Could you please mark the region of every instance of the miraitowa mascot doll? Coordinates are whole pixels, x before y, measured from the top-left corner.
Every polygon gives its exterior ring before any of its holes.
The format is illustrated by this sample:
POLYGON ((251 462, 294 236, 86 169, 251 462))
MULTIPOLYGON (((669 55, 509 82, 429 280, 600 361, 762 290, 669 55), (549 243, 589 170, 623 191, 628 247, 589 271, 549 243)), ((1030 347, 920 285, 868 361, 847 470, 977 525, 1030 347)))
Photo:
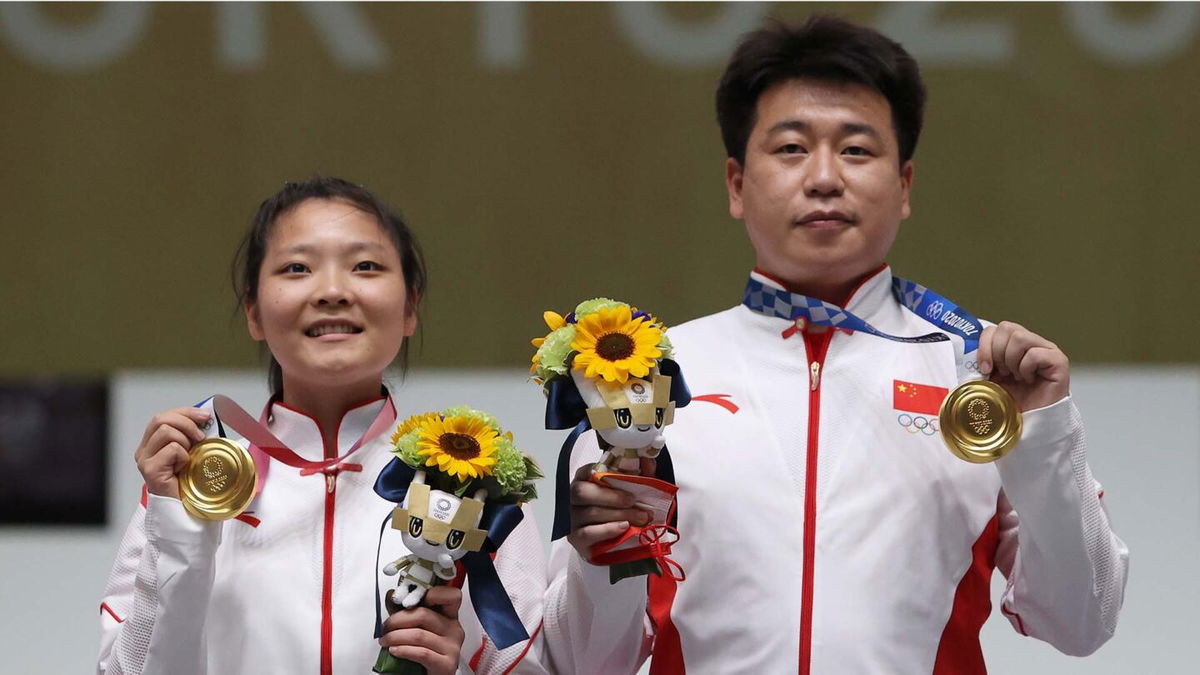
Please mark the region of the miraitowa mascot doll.
MULTIPOLYGON (((398 577, 396 589, 387 590, 380 603, 388 613, 419 605, 430 587, 455 580, 461 571, 469 580, 470 597, 488 637, 500 649, 529 638, 498 578, 491 557, 523 517, 521 504, 536 497, 535 481, 543 476, 534 460, 515 448, 511 432, 506 434, 492 415, 460 405, 441 412, 416 415, 400 425, 392 437, 396 457, 381 473, 374 488, 379 495, 398 504, 384 524, 399 532, 407 554, 382 566, 383 574, 398 577)), ((385 649, 380 650, 374 672, 416 674, 426 672, 420 664, 395 658, 385 649)), ((378 613, 376 637, 382 634, 378 613)))
POLYGON ((556 513, 552 538, 558 539, 569 532, 569 506, 570 456, 578 435, 594 429, 602 455, 593 467, 592 480, 634 493, 637 507, 650 513, 651 521, 642 527, 632 526, 622 535, 592 548, 590 562, 610 567, 610 581, 652 573, 682 581, 684 572, 667 555, 678 536, 673 526, 676 489, 671 461, 664 442, 663 429, 673 421, 675 408, 687 405, 691 398, 677 364, 671 358, 671 346, 664 326, 651 315, 625 303, 599 297, 582 303, 566 317, 550 311, 542 315, 551 333, 535 340, 531 371, 547 397, 546 426, 551 429, 574 429, 560 452, 557 474, 556 513), (642 459, 656 459, 655 476, 641 475, 642 459))

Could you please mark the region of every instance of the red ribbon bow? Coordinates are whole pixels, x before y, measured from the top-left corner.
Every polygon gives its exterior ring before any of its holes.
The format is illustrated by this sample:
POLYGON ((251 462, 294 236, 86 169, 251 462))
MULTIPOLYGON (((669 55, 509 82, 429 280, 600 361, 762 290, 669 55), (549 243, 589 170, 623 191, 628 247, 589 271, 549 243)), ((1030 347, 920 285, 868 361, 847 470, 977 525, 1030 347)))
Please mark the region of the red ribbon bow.
POLYGON ((671 546, 680 538, 677 529, 671 526, 663 524, 656 524, 644 528, 639 535, 639 541, 647 547, 651 556, 658 564, 662 570, 662 576, 680 583, 686 579, 686 575, 681 565, 667 556, 671 551, 671 546))

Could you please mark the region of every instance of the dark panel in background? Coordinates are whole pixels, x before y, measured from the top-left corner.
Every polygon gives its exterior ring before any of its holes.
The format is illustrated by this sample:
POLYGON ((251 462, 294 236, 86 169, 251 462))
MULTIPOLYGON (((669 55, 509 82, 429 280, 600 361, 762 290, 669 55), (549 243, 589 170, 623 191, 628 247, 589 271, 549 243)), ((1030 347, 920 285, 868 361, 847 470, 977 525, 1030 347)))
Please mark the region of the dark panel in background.
POLYGON ((40 379, 20 381, 0 379, 0 524, 104 525, 106 518, 108 391, 106 382, 40 379))

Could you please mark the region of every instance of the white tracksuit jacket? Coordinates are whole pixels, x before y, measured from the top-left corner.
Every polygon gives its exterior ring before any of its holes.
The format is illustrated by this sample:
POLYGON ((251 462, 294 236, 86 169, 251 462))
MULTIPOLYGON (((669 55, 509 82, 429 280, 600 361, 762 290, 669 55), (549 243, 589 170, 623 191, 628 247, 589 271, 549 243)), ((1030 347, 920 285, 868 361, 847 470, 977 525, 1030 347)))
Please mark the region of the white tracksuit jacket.
MULTIPOLYGON (((396 578, 374 573, 381 523, 394 506, 372 491, 377 475, 392 458, 389 430, 343 458, 348 465, 331 477, 318 473, 302 476, 300 470, 272 460, 262 493, 241 518, 223 522, 201 521, 188 515, 178 500, 150 494, 133 517, 122 542, 101 605, 102 634, 98 673, 189 675, 208 673, 370 673, 380 647, 374 637, 376 577, 382 590, 395 586, 396 578)), ((545 573, 542 549, 531 511, 501 547, 494 562, 526 630, 532 635, 540 626, 545 573)), ((303 459, 316 460, 343 455, 357 442, 379 414, 396 415, 391 398, 370 402, 345 413, 338 431, 338 450, 326 453, 316 420, 276 403, 268 428, 303 459)), ((484 637, 465 590, 460 619, 466 633, 459 672, 543 672, 534 659, 523 659, 528 640, 498 652, 484 637)), ((380 565, 406 553, 399 537, 388 532, 380 565)))
MULTIPOLYGON (((687 570, 669 611, 682 652, 654 636, 667 633, 647 620, 647 581, 633 578, 610 587, 607 572, 582 561, 564 539, 553 544, 540 657, 561 673, 633 673, 654 646, 654 658, 682 663, 688 673, 866 675, 984 673, 977 632, 990 611, 989 578, 994 565, 1009 579, 1001 609, 1018 631, 1048 642, 1067 654, 1088 655, 1112 635, 1122 601, 1129 553, 1113 532, 1088 466, 1080 417, 1070 398, 1024 414, 1024 435, 1010 455, 992 464, 973 465, 951 455, 937 432, 917 430, 937 416, 916 422, 893 407, 893 390, 898 381, 952 388, 957 385, 956 355, 962 361, 962 340, 907 345, 864 333, 782 334, 792 323, 739 306, 670 329, 676 357, 694 396, 720 395, 679 410, 666 435, 678 483, 678 541, 671 556, 687 570)), ((885 267, 854 292, 846 308, 884 332, 900 336, 926 335, 938 329, 893 298, 891 271, 885 267)), ((572 471, 600 454, 590 432, 575 445, 572 471)), ((657 600, 664 584, 652 577, 649 595, 657 600)))

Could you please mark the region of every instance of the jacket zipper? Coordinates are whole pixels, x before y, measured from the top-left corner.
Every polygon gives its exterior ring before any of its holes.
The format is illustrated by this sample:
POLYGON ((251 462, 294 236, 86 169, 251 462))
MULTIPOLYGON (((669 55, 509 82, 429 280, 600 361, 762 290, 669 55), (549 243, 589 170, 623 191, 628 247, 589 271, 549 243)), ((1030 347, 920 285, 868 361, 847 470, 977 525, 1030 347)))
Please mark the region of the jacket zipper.
MULTIPOLYGON (((323 561, 320 670, 321 675, 332 675, 332 639, 333 635, 332 616, 332 575, 335 502, 336 496, 336 473, 326 473, 326 490, 324 506, 323 561)), ((337 456, 326 449, 326 458, 337 456)))
POLYGON ((801 604, 799 670, 799 675, 809 675, 810 671, 812 636, 812 614, 816 520, 818 442, 819 438, 821 370, 831 340, 836 331, 828 330, 822 333, 803 333, 806 353, 809 361, 810 384, 804 507, 802 587, 801 604))

